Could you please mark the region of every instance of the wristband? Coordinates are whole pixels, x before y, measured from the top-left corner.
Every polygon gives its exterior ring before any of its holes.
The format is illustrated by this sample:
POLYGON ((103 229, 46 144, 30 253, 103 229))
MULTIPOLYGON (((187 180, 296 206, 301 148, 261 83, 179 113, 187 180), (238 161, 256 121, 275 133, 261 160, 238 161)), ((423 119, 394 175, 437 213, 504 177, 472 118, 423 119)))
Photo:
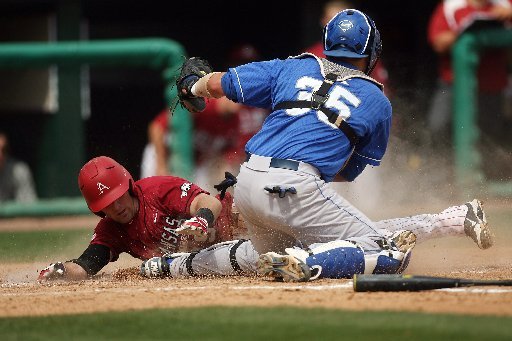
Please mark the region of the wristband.
POLYGON ((204 218, 207 222, 208 223, 208 227, 211 228, 213 226, 215 218, 213 212, 208 208, 200 208, 196 213, 196 215, 194 216, 204 218))
POLYGON ((211 77, 215 74, 220 72, 212 72, 202 77, 194 83, 191 89, 191 93, 195 96, 200 97, 204 97, 211 98, 213 97, 210 93, 208 89, 208 82, 211 77))

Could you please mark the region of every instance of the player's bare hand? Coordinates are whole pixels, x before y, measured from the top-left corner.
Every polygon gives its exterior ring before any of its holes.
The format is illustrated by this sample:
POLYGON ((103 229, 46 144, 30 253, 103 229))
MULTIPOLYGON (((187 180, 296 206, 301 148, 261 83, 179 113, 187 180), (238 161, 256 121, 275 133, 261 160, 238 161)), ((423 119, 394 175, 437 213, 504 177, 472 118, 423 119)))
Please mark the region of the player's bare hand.
POLYGON ((511 20, 512 18, 512 8, 501 6, 495 6, 491 9, 491 13, 497 20, 504 21, 511 20))
POLYGON ((187 220, 179 227, 175 231, 180 234, 185 235, 190 235, 202 237, 206 237, 208 233, 208 223, 206 219, 201 217, 193 217, 187 220))
POLYGON ((63 279, 66 271, 64 264, 61 262, 55 262, 57 263, 52 263, 47 267, 40 272, 38 277, 38 281, 41 282, 52 280, 63 279))

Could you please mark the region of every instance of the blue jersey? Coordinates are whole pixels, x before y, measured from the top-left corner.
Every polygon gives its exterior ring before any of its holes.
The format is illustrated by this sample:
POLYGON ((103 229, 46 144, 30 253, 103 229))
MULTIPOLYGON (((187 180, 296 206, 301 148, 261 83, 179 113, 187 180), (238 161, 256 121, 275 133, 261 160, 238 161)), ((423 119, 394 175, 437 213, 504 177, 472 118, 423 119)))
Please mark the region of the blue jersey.
MULTIPOLYGON (((320 172, 324 181, 331 182, 338 172, 350 182, 361 173, 367 164, 378 166, 386 150, 391 122, 391 104, 377 85, 366 79, 355 77, 341 82, 337 81, 330 89, 326 107, 338 113, 352 127, 360 140, 353 149, 349 140, 339 128, 328 122, 327 118, 320 110, 294 108, 273 111, 266 119, 262 128, 246 145, 246 152, 263 156, 301 161, 315 166, 320 172)), ((310 100, 312 93, 320 87, 324 79, 321 61, 311 56, 304 56, 300 58, 277 59, 269 61, 251 63, 229 69, 222 79, 222 89, 229 99, 252 106, 271 109, 281 101, 310 100)), ((344 67, 355 68, 348 64, 344 67)))

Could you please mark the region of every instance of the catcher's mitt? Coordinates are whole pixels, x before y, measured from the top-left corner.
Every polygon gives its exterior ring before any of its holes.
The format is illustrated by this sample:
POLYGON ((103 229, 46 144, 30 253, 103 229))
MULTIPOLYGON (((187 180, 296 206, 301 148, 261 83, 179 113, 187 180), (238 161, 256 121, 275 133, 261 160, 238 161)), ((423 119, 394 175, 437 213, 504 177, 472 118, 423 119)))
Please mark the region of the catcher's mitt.
POLYGON ((192 86, 198 81, 198 79, 212 72, 212 68, 206 60, 196 57, 192 57, 187 59, 186 59, 182 66, 180 75, 176 82, 178 94, 178 98, 181 105, 191 112, 200 112, 204 110, 206 105, 205 100, 203 97, 194 96, 191 91, 192 86))

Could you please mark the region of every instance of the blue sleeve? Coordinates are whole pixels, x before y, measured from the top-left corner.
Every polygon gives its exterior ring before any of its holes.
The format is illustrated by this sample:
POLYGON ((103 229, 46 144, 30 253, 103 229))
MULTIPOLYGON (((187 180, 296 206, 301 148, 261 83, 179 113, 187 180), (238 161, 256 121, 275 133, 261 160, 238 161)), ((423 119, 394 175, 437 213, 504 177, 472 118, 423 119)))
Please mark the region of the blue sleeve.
POLYGON ((354 156, 352 156, 349 160, 348 164, 344 167, 340 174, 346 180, 352 182, 356 177, 360 175, 366 166, 367 164, 361 158, 354 156))
POLYGON ((372 106, 378 106, 384 119, 373 125, 371 120, 367 121, 368 125, 366 134, 361 138, 347 164, 340 173, 347 181, 353 181, 356 177, 360 175, 367 165, 379 166, 387 148, 389 138, 391 123, 391 106, 387 100, 380 103, 373 103, 372 106))
POLYGON ((222 77, 221 84, 226 97, 235 102, 242 103, 248 105, 267 109, 272 107, 272 90, 275 83, 273 75, 276 71, 280 60, 276 60, 250 63, 229 69, 226 74, 222 77))
POLYGON ((388 119, 377 124, 372 133, 362 138, 356 147, 354 152, 354 156, 362 159, 366 163, 375 166, 379 166, 382 158, 386 152, 390 132, 391 118, 388 119))

